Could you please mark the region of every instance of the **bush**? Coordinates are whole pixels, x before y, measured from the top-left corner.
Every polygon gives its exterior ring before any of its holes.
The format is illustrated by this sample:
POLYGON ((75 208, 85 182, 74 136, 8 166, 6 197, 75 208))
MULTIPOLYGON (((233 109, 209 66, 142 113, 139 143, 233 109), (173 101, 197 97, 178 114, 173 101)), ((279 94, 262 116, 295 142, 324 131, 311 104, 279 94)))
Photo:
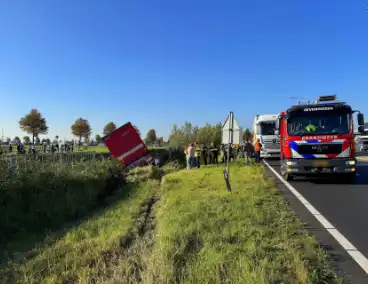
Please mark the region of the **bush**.
POLYGON ((182 148, 173 148, 169 149, 166 149, 152 153, 152 156, 160 159, 160 165, 161 167, 165 165, 170 162, 176 161, 176 162, 184 167, 185 167, 186 163, 186 157, 184 153, 184 149, 182 148), (170 153, 171 150, 171 155, 170 153))
POLYGON ((12 176, 9 175, 9 170, 7 167, 7 161, 1 161, 0 168, 2 171, 0 187, 0 242, 3 244, 8 242, 10 238, 22 233, 41 232, 45 230, 59 227, 65 222, 69 220, 74 219, 84 214, 98 203, 100 194, 106 190, 107 182, 107 174, 109 169, 117 167, 115 161, 111 161, 97 162, 89 164, 81 163, 74 166, 68 166, 62 167, 54 165, 43 166, 37 162, 33 163, 26 168, 15 168, 12 176))

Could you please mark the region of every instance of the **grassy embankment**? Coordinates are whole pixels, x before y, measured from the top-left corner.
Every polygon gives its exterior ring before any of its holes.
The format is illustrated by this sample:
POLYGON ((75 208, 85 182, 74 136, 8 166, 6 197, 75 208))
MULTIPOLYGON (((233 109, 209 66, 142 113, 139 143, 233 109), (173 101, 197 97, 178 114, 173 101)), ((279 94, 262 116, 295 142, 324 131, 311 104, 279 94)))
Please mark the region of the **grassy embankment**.
POLYGON ((130 179, 139 179, 141 183, 132 183, 128 195, 123 198, 118 197, 126 191, 117 194, 115 204, 71 229, 53 243, 41 246, 34 257, 23 262, 18 261, 3 268, 3 278, 10 283, 145 283, 255 283, 259 284, 280 283, 338 283, 329 271, 324 253, 317 246, 315 240, 303 231, 300 223, 293 215, 284 199, 273 186, 272 181, 265 179, 262 167, 233 165, 231 171, 232 192, 226 192, 221 167, 208 167, 197 170, 175 172, 165 176, 161 186, 155 173, 148 169, 139 169, 147 174, 145 179, 142 174, 132 175, 130 179))

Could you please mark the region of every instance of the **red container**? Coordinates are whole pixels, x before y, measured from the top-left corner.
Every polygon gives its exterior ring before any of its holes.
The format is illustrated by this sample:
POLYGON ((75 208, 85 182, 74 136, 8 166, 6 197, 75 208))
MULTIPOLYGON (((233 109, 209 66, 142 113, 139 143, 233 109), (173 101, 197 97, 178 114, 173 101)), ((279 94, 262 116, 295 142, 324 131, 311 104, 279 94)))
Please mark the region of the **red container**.
POLYGON ((149 150, 140 137, 140 136, 132 124, 128 122, 111 133, 103 138, 105 144, 111 153, 113 157, 119 159, 121 163, 127 166, 148 154, 149 150))

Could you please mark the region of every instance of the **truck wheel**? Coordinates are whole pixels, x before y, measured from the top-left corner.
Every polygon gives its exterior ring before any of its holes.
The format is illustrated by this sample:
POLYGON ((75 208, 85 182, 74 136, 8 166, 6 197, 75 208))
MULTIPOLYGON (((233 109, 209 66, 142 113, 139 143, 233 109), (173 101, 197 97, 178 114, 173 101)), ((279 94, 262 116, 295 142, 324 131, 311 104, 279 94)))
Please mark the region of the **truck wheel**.
POLYGON ((345 176, 347 177, 344 177, 344 181, 348 184, 355 184, 356 182, 356 173, 350 173, 345 176))

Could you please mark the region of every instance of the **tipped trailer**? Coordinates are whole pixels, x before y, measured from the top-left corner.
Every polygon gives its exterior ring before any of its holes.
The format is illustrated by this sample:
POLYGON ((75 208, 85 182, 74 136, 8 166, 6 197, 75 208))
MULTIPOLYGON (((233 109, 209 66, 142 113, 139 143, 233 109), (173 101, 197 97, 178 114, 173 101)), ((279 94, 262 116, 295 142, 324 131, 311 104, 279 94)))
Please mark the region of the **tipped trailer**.
POLYGON ((357 161, 355 157, 356 153, 354 135, 354 127, 353 114, 358 112, 357 119, 360 133, 364 133, 364 116, 358 111, 352 109, 350 105, 338 101, 335 95, 331 96, 322 96, 312 103, 302 103, 293 106, 281 113, 277 121, 275 134, 280 134, 280 146, 281 172, 284 179, 288 181, 292 180, 296 176, 303 176, 333 174, 340 177, 344 177, 348 182, 355 182, 357 161))
POLYGON ((144 166, 152 164, 153 160, 149 153, 149 150, 132 124, 129 122, 115 130, 110 134, 102 138, 104 143, 112 154, 112 158, 117 158, 124 167, 128 170, 138 166, 144 166))

